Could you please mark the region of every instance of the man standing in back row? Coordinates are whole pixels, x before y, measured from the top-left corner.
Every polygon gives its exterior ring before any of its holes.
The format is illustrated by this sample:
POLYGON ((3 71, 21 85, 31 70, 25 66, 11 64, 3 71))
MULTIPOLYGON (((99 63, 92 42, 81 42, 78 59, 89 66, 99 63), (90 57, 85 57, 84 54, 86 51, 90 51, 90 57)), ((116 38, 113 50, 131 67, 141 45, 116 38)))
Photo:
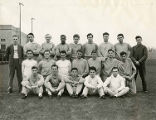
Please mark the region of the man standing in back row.
POLYGON ((21 64, 24 57, 24 51, 22 46, 18 44, 18 41, 19 39, 17 35, 13 35, 13 44, 11 44, 11 45, 7 47, 6 53, 6 57, 8 61, 9 59, 9 71, 10 69, 9 78, 9 84, 8 93, 12 93, 13 85, 13 80, 15 72, 16 70, 17 74, 16 72, 18 82, 19 92, 21 91, 22 85, 21 87, 22 75, 21 64))
POLYGON ((131 54, 130 56, 136 67, 137 71, 136 75, 135 76, 135 81, 136 79, 139 71, 140 76, 142 80, 143 90, 144 92, 148 92, 147 90, 147 86, 145 78, 146 72, 145 63, 147 59, 148 55, 148 52, 146 46, 142 45, 142 38, 141 36, 137 36, 135 37, 137 44, 137 45, 132 48, 131 54))

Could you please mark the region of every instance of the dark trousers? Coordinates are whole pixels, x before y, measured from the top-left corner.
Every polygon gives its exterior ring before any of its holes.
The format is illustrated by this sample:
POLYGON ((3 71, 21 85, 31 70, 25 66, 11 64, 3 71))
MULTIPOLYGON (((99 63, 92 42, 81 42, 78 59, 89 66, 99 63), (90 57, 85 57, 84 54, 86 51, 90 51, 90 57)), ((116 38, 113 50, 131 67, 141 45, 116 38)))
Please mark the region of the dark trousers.
POLYGON ((137 73, 136 71, 135 80, 137 79, 138 72, 140 76, 142 81, 143 91, 146 91, 147 90, 147 86, 145 78, 146 76, 146 71, 145 64, 140 64, 138 67, 136 64, 137 73))
POLYGON ((9 76, 9 81, 8 85, 9 83, 9 88, 11 88, 12 90, 13 86, 13 80, 15 72, 16 70, 16 74, 18 82, 19 91, 21 91, 22 85, 21 86, 22 76, 21 63, 20 64, 19 59, 13 59, 12 63, 9 64, 10 73, 9 76))

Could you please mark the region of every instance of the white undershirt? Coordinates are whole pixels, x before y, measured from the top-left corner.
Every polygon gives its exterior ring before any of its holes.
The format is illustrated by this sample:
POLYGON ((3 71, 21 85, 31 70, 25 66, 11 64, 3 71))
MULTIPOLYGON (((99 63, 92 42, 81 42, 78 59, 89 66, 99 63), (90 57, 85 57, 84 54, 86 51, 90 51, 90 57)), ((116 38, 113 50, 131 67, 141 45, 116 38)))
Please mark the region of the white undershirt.
POLYGON ((19 58, 18 51, 18 46, 16 45, 14 45, 14 53, 13 57, 14 59, 18 59, 19 58))

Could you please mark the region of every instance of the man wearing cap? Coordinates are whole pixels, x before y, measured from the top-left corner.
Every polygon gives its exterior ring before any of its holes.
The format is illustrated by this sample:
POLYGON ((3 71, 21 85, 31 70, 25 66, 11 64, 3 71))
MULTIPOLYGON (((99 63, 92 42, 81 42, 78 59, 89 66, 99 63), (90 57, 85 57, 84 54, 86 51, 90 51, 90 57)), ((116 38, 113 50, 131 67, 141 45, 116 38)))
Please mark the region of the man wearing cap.
POLYGON ((61 43, 56 46, 55 50, 56 54, 55 52, 55 58, 60 59, 60 53, 61 51, 65 51, 67 55, 67 59, 70 55, 71 53, 71 48, 70 47, 66 42, 66 36, 65 35, 61 35, 60 37, 61 41, 61 43))
POLYGON ((41 45, 41 49, 40 53, 43 55, 44 55, 44 51, 47 50, 51 51, 50 52, 50 56, 53 56, 54 58, 55 52, 55 48, 54 50, 55 46, 51 41, 52 37, 50 34, 46 34, 45 36, 46 42, 45 42, 41 45))
POLYGON ((36 94, 37 94, 40 99, 42 98, 43 90, 44 79, 42 75, 38 74, 38 67, 36 66, 34 66, 31 68, 32 72, 31 76, 28 78, 23 78, 23 79, 22 83, 21 83, 23 87, 22 88, 22 93, 21 91, 22 95, 22 99, 28 98, 27 97, 28 93, 31 91, 36 94))

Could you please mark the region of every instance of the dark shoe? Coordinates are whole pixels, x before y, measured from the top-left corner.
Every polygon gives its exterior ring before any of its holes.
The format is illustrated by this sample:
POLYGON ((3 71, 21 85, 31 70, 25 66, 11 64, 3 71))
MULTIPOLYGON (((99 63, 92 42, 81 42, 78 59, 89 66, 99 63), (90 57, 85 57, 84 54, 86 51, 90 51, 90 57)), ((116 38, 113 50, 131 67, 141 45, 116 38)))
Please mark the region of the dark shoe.
POLYGON ((98 97, 101 99, 106 99, 104 95, 102 96, 98 97))
POLYGON ((23 99, 26 99, 28 97, 24 94, 23 93, 21 98, 23 99))
POLYGON ((87 98, 87 96, 81 95, 82 100, 83 99, 87 98))
POLYGON ((76 96, 73 94, 69 96, 73 97, 71 98, 74 98, 76 96))
POLYGON ((48 96, 51 100, 53 98, 52 95, 48 95, 48 96))
POLYGON ((12 91, 13 93, 12 88, 9 87, 8 90, 8 94, 12 93, 12 91))
POLYGON ((43 96, 38 96, 40 100, 41 98, 42 100, 43 96))
POLYGON ((61 95, 57 95, 57 98, 60 99, 61 97, 61 95))
POLYGON ((78 95, 76 94, 75 93, 74 98, 78 98, 78 95))
POLYGON ((144 93, 148 93, 148 91, 146 90, 144 90, 144 93))

